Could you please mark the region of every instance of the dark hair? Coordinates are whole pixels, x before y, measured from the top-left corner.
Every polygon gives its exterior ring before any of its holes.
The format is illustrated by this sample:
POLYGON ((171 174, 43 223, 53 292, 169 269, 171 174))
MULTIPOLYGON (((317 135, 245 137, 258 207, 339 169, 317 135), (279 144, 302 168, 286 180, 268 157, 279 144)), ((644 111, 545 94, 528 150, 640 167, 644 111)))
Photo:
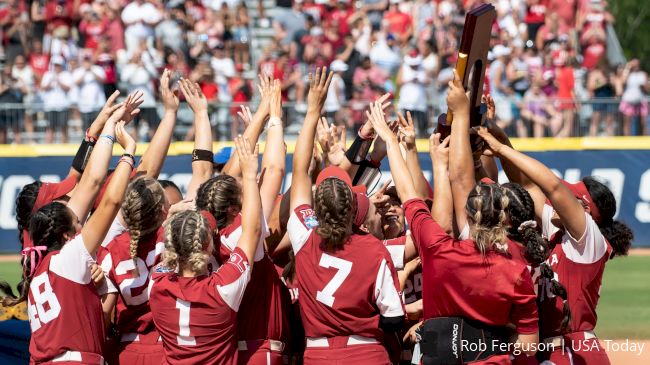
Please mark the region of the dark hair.
POLYGON ((582 179, 593 201, 598 208, 600 215, 600 222, 598 225, 602 234, 613 248, 613 257, 618 256, 626 256, 630 248, 634 235, 629 226, 622 222, 614 219, 617 208, 615 197, 609 188, 605 185, 592 177, 586 177, 582 179))
POLYGON ((47 251, 40 257, 36 255, 33 263, 29 255, 25 256, 22 262, 23 268, 23 275, 21 293, 18 298, 4 297, 2 303, 6 306, 13 306, 27 299, 32 276, 28 273, 35 271, 42 259, 47 253, 61 249, 66 240, 64 234, 70 234, 74 230, 72 216, 66 205, 58 202, 54 202, 44 206, 34 213, 29 224, 29 233, 35 246, 47 246, 47 251))
POLYGON ((535 225, 523 223, 530 222, 534 222, 536 218, 534 202, 531 196, 521 185, 513 183, 502 184, 502 188, 510 202, 507 211, 511 223, 508 233, 509 238, 524 245, 525 249, 525 256, 528 262, 539 267, 541 276, 550 282, 550 292, 563 299, 563 318, 560 329, 563 333, 568 327, 571 320, 571 315, 566 288, 555 279, 555 275, 550 266, 546 263, 551 251, 549 242, 541 236, 535 225))
POLYGON ((161 226, 165 217, 163 217, 163 211, 165 200, 164 192, 161 186, 154 178, 146 177, 137 178, 130 183, 127 189, 122 207, 123 218, 129 230, 130 238, 130 245, 129 249, 131 258, 136 259, 138 244, 142 237, 155 231, 161 226))
POLYGON ((479 182, 469 194, 465 208, 471 228, 471 237, 479 251, 483 254, 493 248, 501 252, 507 252, 507 217, 506 212, 509 202, 507 197, 499 185, 495 184, 487 184, 479 182))
POLYGON ((36 200, 42 184, 39 180, 32 183, 25 185, 18 195, 16 201, 16 212, 17 228, 21 245, 25 244, 24 243, 23 230, 29 227, 29 223, 36 200))
POLYGON ((323 246, 326 251, 335 251, 343 246, 352 232, 354 198, 351 189, 343 181, 337 178, 326 178, 316 189, 314 201, 314 210, 319 223, 316 234, 323 239, 323 246))
POLYGON ((181 190, 180 189, 173 181, 169 180, 158 180, 163 189, 172 188, 174 189, 182 196, 181 190))
POLYGON ((288 253, 288 258, 289 260, 285 266, 282 272, 282 276, 285 280, 287 284, 289 283, 293 283, 295 276, 296 267, 295 256, 293 249, 290 249, 288 253))
POLYGON ((217 227, 220 229, 226 226, 229 218, 228 215, 230 208, 241 210, 241 189, 238 183, 234 177, 227 175, 221 175, 212 178, 201 185, 198 190, 196 200, 196 205, 199 210, 205 210, 213 215, 217 222, 217 227))
POLYGON ((179 273, 184 267, 198 274, 202 272, 207 268, 208 260, 208 256, 204 250, 206 242, 210 236, 210 229, 207 221, 199 212, 193 211, 184 211, 176 214, 166 226, 166 237, 165 248, 162 261, 164 266, 173 269, 179 269, 179 273))

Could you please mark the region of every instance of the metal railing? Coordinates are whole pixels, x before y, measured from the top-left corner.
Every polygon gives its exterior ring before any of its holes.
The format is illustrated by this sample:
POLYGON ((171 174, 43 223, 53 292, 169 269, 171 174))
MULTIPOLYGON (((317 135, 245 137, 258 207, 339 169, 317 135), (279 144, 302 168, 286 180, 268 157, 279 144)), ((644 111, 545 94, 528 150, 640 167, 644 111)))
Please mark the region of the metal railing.
MULTIPOLYGON (((604 136, 612 136, 624 135, 627 131, 632 135, 647 134, 648 119, 639 117, 627 118, 619 111, 620 99, 610 98, 581 100, 572 112, 562 114, 557 106, 562 101, 549 99, 544 104, 528 105, 514 99, 510 100, 510 113, 513 118, 509 121, 499 121, 499 114, 496 118, 509 135, 523 138, 537 136, 553 137, 564 123, 571 123, 570 136, 578 137, 591 135, 604 136)), ((52 116, 42 104, 14 104, 0 104, 0 137, 6 132, 6 143, 46 142, 46 131, 53 125, 48 118, 52 116)), ((230 140, 233 135, 243 130, 243 124, 236 115, 241 103, 211 103, 209 109, 210 120, 213 126, 213 136, 215 140, 230 140)), ((323 113, 329 118, 331 123, 347 126, 351 133, 365 121, 364 111, 368 102, 349 102, 335 111, 323 113)), ((305 113, 306 105, 293 102, 283 103, 286 135, 290 137, 298 135, 305 113)), ((416 128, 421 136, 432 132, 436 125, 437 118, 445 109, 444 101, 440 100, 429 105, 427 109, 418 115, 419 122, 415 120, 416 128)), ((136 124, 139 139, 146 142, 163 113, 162 103, 142 114, 136 124)), ((64 124, 68 132, 70 142, 75 142, 81 139, 89 121, 88 114, 82 116, 74 107, 67 110, 68 121, 64 124), (86 123, 82 122, 82 118, 87 119, 86 123)), ((194 114, 185 103, 182 103, 177 115, 177 124, 174 134, 175 140, 184 140, 191 129, 194 114)), ((393 116, 400 102, 394 100, 389 114, 393 116)), ((55 133, 54 142, 60 142, 60 135, 55 133)), ((250 103, 251 109, 256 108, 256 102, 250 103)))

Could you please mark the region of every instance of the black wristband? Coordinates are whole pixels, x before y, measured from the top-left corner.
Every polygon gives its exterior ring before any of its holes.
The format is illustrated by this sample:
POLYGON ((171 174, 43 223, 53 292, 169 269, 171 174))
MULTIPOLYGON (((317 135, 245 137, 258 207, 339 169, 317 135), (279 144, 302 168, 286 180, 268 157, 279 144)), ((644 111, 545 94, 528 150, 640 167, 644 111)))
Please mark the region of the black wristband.
POLYGON ((131 158, 135 163, 135 159, 134 155, 128 153, 124 153, 121 157, 126 157, 131 158))
POLYGON ((359 163, 359 167, 353 179, 353 186, 358 185, 362 185, 369 186, 376 177, 380 172, 379 168, 377 167, 371 162, 367 160, 364 160, 359 163))
POLYGON ((81 143, 79 148, 73 160, 71 167, 77 171, 82 174, 90 157, 96 141, 91 141, 83 140, 81 143))
POLYGON ((365 161, 366 156, 373 142, 373 139, 364 139, 359 136, 357 136, 352 144, 345 154, 347 159, 354 165, 359 165, 363 161, 365 161))
POLYGON ((214 155, 212 151, 199 149, 194 149, 192 152, 192 162, 197 161, 202 161, 213 162, 213 157, 214 155))

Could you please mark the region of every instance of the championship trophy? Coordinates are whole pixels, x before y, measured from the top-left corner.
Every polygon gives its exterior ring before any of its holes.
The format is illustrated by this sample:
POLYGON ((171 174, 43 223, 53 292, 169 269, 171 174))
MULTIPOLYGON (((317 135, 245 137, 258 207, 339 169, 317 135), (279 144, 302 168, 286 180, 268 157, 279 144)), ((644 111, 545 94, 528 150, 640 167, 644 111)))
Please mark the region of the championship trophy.
MULTIPOLYGON (((496 12, 494 6, 490 4, 483 4, 468 12, 466 16, 455 69, 461 79, 465 89, 470 91, 469 100, 470 104, 470 128, 482 125, 486 107, 480 103, 483 90, 484 78, 487 66, 487 55, 489 50, 492 25, 496 17, 496 12)), ((453 117, 452 111, 448 111, 448 113, 439 115, 436 132, 441 134, 441 141, 450 134, 453 117)), ((480 149, 480 140, 477 134, 470 134, 470 140, 473 150, 480 149)))

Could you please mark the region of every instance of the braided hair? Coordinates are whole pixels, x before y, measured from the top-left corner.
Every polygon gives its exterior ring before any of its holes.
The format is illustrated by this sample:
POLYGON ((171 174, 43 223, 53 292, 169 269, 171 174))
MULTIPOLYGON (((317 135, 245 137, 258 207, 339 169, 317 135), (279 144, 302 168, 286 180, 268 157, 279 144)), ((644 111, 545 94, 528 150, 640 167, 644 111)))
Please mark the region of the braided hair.
POLYGON ((34 262, 29 255, 25 256, 22 263, 23 267, 23 276, 20 291, 20 295, 17 299, 8 296, 2 299, 5 306, 12 306, 17 304, 26 300, 32 278, 32 274, 38 266, 47 253, 61 249, 66 241, 66 234, 73 235, 75 232, 72 214, 65 204, 58 202, 54 202, 44 206, 34 213, 29 223, 29 233, 34 243, 34 246, 43 246, 47 247, 46 253, 41 256, 34 256, 34 262))
POLYGON ((130 244, 129 249, 131 258, 135 259, 137 256, 138 243, 142 237, 155 231, 162 225, 164 218, 163 210, 164 210, 165 197, 164 192, 160 184, 153 178, 144 176, 136 179, 129 184, 122 207, 122 215, 130 233, 130 244))
POLYGON ((242 206, 241 199, 241 188, 234 177, 227 175, 219 175, 207 181, 200 186, 197 193, 196 204, 198 210, 205 210, 211 213, 217 221, 217 227, 220 229, 224 228, 229 222, 229 212, 236 211, 240 211, 242 206))
POLYGON ((469 194, 465 208, 471 228, 471 237, 479 251, 484 255, 491 249, 504 253, 507 252, 507 219, 506 210, 509 204, 509 199, 498 184, 486 184, 480 181, 469 194))
MULTIPOLYGON (((546 261, 550 255, 552 247, 546 239, 544 239, 536 228, 535 219, 535 206, 531 196, 521 185, 513 183, 507 183, 502 185, 504 191, 510 200, 510 203, 507 212, 511 222, 511 226, 508 232, 509 237, 513 240, 523 244, 525 248, 525 256, 528 262, 539 268, 541 277, 550 283, 550 292, 563 300, 563 319, 561 323, 560 331, 565 332, 569 327, 571 319, 571 311, 568 302, 568 296, 566 288, 555 278, 555 274, 550 266, 546 261)), ((540 298, 544 293, 539 293, 540 298)))
POLYGON ((23 233, 24 229, 28 228, 34 206, 36 202, 42 183, 41 181, 35 181, 32 183, 25 185, 18 195, 16 201, 16 213, 17 227, 19 236, 19 240, 22 246, 24 243, 23 233))
POLYGON ((341 248, 345 243, 352 232, 352 226, 354 214, 354 196, 350 188, 341 180, 337 178, 328 178, 319 184, 316 190, 314 200, 314 210, 319 223, 316 234, 323 239, 323 246, 326 251, 334 251, 341 248))
POLYGON ((179 268, 179 272, 184 269, 188 269, 197 274, 207 271, 208 257, 206 253, 206 244, 211 236, 209 226, 206 220, 199 212, 193 211, 183 211, 173 216, 172 220, 167 225, 165 234, 166 234, 165 250, 163 253, 163 265, 171 269, 179 268))
POLYGON ((613 251, 612 256, 625 256, 627 255, 634 237, 632 230, 624 223, 618 220, 613 220, 617 209, 615 197, 609 188, 605 185, 592 177, 586 177, 582 179, 593 201, 598 208, 601 218, 600 222, 598 225, 601 232, 612 247, 613 251))

